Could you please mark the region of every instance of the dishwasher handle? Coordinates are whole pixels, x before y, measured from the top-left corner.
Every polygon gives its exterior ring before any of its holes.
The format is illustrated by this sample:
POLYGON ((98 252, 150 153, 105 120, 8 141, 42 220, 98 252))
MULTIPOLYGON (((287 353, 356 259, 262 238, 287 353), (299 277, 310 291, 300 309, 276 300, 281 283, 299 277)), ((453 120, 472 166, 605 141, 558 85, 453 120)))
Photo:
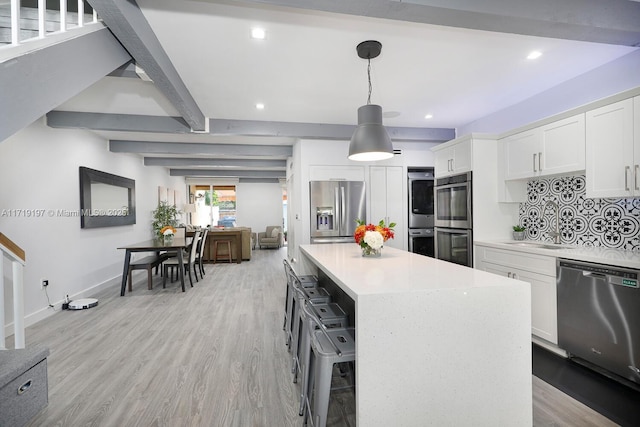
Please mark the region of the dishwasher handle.
POLYGON ((592 272, 582 270, 582 275, 586 277, 590 277, 598 279, 607 280, 607 275, 602 273, 592 272))

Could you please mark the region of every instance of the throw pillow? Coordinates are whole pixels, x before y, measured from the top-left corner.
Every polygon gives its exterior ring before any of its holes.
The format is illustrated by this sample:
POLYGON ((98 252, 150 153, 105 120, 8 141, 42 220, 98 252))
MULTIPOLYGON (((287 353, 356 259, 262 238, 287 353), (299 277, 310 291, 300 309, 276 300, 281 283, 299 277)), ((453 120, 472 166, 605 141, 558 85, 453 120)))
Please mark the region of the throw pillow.
POLYGON ((273 238, 277 238, 279 233, 280 233, 280 229, 279 228, 275 228, 273 229, 272 230, 271 237, 273 238))

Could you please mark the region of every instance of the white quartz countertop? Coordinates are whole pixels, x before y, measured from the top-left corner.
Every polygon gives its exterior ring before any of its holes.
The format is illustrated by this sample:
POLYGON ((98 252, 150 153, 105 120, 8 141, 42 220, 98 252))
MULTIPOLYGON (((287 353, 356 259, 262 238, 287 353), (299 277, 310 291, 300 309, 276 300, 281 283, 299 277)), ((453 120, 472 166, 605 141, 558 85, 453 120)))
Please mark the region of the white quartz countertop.
POLYGON ((334 244, 300 245, 302 252, 316 263, 331 279, 340 284, 350 297, 357 301, 357 296, 392 293, 415 292, 442 289, 463 289, 502 286, 510 286, 519 282, 512 279, 505 278, 478 270, 393 248, 387 247, 383 248, 381 258, 362 257, 358 244, 334 244))
POLYGON ((592 247, 569 245, 559 245, 562 249, 550 249, 527 246, 519 246, 518 243, 527 242, 554 245, 548 242, 534 241, 495 240, 497 241, 474 241, 475 245, 486 246, 501 249, 551 256, 562 258, 631 268, 640 269, 640 252, 601 247, 592 247))

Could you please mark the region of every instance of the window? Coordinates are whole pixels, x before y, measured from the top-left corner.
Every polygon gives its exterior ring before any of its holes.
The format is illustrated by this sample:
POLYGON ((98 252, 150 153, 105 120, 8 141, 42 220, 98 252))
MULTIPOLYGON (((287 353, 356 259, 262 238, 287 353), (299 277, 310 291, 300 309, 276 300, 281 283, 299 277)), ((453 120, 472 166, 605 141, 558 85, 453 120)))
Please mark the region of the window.
POLYGON ((196 205, 196 212, 192 214, 191 224, 195 226, 205 227, 210 226, 224 226, 228 227, 235 226, 236 220, 236 188, 232 185, 190 185, 189 189, 191 201, 196 205))

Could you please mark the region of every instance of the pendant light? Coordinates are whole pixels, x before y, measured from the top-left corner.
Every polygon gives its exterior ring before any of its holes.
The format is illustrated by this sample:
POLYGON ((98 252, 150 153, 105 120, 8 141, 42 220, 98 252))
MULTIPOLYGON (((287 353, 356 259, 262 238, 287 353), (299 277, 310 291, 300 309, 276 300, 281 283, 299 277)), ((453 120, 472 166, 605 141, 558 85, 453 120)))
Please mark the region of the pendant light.
POLYGON ((359 43, 356 49, 359 57, 368 60, 367 74, 368 76, 368 95, 367 104, 358 108, 358 125, 351 139, 349 149, 348 159, 358 161, 374 161, 387 159, 393 157, 393 147, 389 136, 382 124, 382 109, 380 105, 371 104, 371 95, 372 91, 371 76, 371 65, 370 60, 379 56, 382 48, 381 42, 370 40, 359 43))

